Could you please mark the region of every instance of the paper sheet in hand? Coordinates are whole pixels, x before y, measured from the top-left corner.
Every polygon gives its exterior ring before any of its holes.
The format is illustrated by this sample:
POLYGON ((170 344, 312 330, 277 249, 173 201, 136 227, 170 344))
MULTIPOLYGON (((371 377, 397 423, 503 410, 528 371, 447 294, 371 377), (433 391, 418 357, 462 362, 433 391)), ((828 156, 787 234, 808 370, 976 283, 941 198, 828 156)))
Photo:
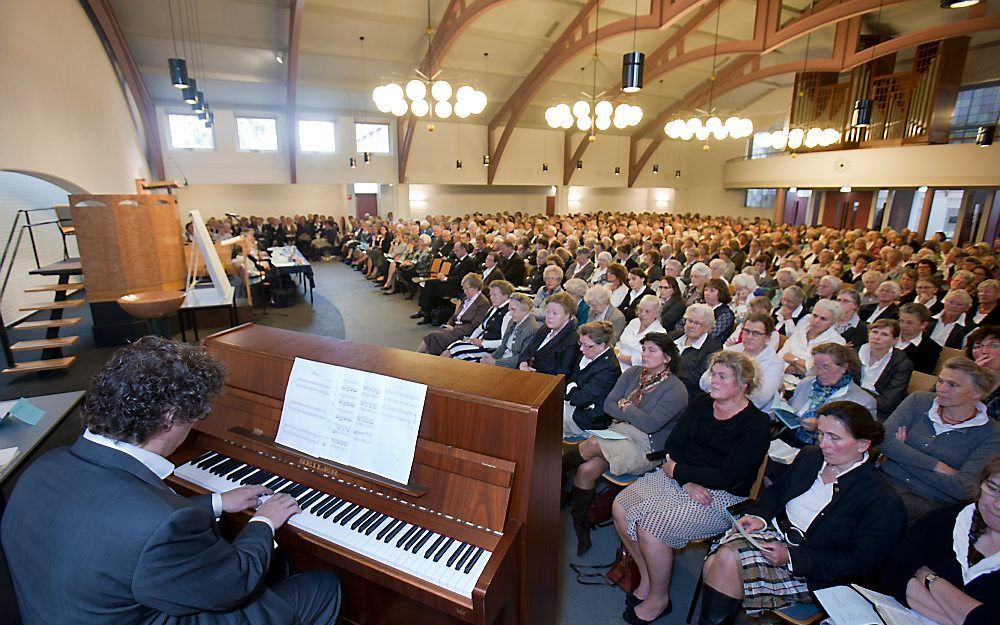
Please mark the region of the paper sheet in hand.
POLYGON ((20 398, 8 409, 7 414, 31 426, 37 425, 45 415, 45 411, 31 403, 28 399, 20 398))
POLYGON ((628 438, 615 430, 605 429, 603 430, 583 430, 588 434, 606 440, 624 440, 628 438))
POLYGON ((0 449, 0 469, 6 467, 17 455, 19 448, 17 447, 9 447, 11 448, 0 449))
POLYGON ((738 533, 742 537, 757 549, 761 549, 760 543, 753 537, 738 523, 738 519, 730 512, 726 510, 727 515, 731 521, 733 527, 738 533))
POLYGON ((314 456, 358 468, 403 484, 408 483, 427 386, 377 374, 296 358, 287 386, 276 442, 314 456))
POLYGON ((771 408, 771 413, 789 429, 796 429, 801 427, 800 418, 793 408, 786 402, 782 400, 774 402, 771 408))

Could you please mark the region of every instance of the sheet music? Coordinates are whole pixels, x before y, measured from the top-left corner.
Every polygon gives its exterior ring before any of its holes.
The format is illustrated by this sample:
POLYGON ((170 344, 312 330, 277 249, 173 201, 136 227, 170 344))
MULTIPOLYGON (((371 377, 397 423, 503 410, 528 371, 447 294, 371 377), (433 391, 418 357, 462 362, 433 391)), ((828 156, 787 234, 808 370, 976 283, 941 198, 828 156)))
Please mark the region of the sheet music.
POLYGON ((296 358, 287 386, 276 442, 314 456, 352 466, 401 483, 408 483, 426 392, 426 385, 323 363, 296 358))
POLYGON ((855 585, 850 586, 839 586, 815 591, 815 595, 831 618, 839 625, 937 625, 935 622, 904 606, 892 597, 855 585))

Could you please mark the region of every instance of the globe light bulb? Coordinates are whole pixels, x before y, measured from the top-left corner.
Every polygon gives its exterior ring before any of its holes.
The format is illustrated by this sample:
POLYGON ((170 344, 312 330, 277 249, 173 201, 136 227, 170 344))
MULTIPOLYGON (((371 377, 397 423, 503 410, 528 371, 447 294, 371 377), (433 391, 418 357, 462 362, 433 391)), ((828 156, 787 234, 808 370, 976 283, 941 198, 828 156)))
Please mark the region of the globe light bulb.
POLYGON ((545 118, 547 125, 551 128, 557 128, 559 124, 558 123, 558 112, 555 106, 551 106, 545 110, 545 118))
POLYGON ((441 100, 436 103, 434 107, 434 111, 436 116, 442 119, 446 119, 451 116, 452 110, 452 105, 446 100, 441 100))
POLYGON ((628 120, 625 115, 616 114, 613 119, 613 124, 616 128, 621 129, 625 129, 628 125, 628 120))
POLYGON ((606 117, 610 118, 613 113, 613 106, 610 101, 602 100, 595 105, 594 110, 597 117, 606 117))
POLYGON ((403 88, 399 85, 395 83, 390 83, 384 86, 384 92, 391 106, 397 102, 401 102, 405 105, 403 88))
POLYGON ((473 98, 470 109, 473 114, 479 114, 484 111, 488 102, 486 94, 481 91, 474 91, 473 98))
POLYGON ((592 125, 592 121, 590 117, 578 117, 576 123, 576 127, 581 131, 585 132, 589 130, 592 125))
POLYGON ((579 100, 573 104, 572 108, 572 112, 576 117, 581 118, 589 116, 590 112, 590 105, 587 101, 579 100))
POLYGON ((771 133, 770 142, 772 148, 776 150, 783 150, 787 144, 787 133, 781 130, 771 133))
POLYGON ((412 102, 410 106, 410 110, 415 116, 419 117, 423 117, 427 115, 429 111, 429 105, 427 101, 423 99, 417 99, 412 102))
POLYGON ((385 86, 379 85, 372 91, 372 97, 377 109, 383 113, 390 113, 392 102, 387 93, 385 86))
POLYGON ((707 140, 711 133, 711 131, 706 127, 700 127, 694 134, 699 141, 703 141, 707 140))
POLYGON ((427 91, 426 86, 422 81, 415 79, 408 81, 405 87, 405 93, 408 98, 415 101, 424 99, 427 91))
POLYGON ((722 120, 716 116, 712 116, 708 118, 704 126, 711 131, 715 131, 715 129, 722 127, 722 120))
POLYGON ((456 100, 457 102, 470 101, 471 105, 471 98, 475 96, 476 91, 472 87, 467 85, 462 85, 464 86, 459 87, 455 93, 456 100))
POLYGON ((393 115, 397 117, 401 117, 405 115, 409 109, 404 98, 393 101, 392 103, 390 111, 393 115))
POLYGON ((687 120, 686 125, 687 129, 694 133, 698 131, 702 127, 702 123, 700 118, 693 117, 687 120))
POLYGON ((764 149, 768 149, 772 147, 772 136, 770 132, 762 132, 755 135, 754 144, 758 147, 764 149))
POLYGON ((603 131, 607 130, 611 125, 611 116, 600 116, 595 119, 595 125, 598 130, 603 131))
MULTIPOLYGON (((433 83, 431 87, 431 94, 434 99, 439 102, 447 101, 452 96, 452 86, 446 81, 440 80, 433 83)), ((450 111, 450 104, 449 106, 449 113, 450 111)))
POLYGON ((454 106, 453 111, 456 116, 461 119, 467 118, 471 113, 470 105, 468 100, 458 100, 454 106))

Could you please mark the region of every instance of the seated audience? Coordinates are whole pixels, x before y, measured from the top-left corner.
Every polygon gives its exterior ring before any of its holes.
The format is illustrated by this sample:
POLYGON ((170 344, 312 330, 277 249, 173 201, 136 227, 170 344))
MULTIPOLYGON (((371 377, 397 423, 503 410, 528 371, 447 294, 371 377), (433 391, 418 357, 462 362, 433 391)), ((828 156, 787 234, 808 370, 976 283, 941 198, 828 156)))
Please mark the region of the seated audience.
POLYGON ((749 303, 758 287, 757 283, 753 276, 746 273, 741 273, 733 277, 732 283, 734 290, 732 299, 729 303, 730 308, 733 310, 736 324, 742 323, 749 311, 749 303))
POLYGON ((915 268, 909 267, 905 267, 899 275, 897 282, 900 288, 900 295, 896 303, 900 305, 913 302, 916 297, 916 283, 919 277, 918 273, 915 268))
POLYGON ((578 356, 578 336, 575 318, 576 305, 568 294, 559 292, 550 296, 545 304, 544 324, 538 328, 518 360, 518 368, 525 371, 535 371, 547 374, 569 376, 578 356))
POLYGON ((682 333, 674 340, 681 358, 681 363, 678 376, 687 388, 689 399, 701 394, 700 383, 701 376, 708 368, 709 356, 722 349, 722 343, 713 339, 708 336, 709 331, 714 327, 715 319, 714 314, 710 307, 704 304, 695 304, 688 307, 685 313, 682 333))
POLYGON ((905 396, 911 375, 914 368, 912 363, 903 351, 895 348, 899 332, 899 322, 891 319, 879 319, 869 325, 869 341, 858 350, 861 367, 860 386, 875 396, 877 408, 876 417, 880 422, 884 422, 905 396))
POLYGON ((419 301, 420 310, 410 317, 415 319, 419 318, 418 325, 424 325, 431 323, 431 311, 435 308, 444 304, 446 297, 458 297, 464 289, 463 280, 467 274, 472 273, 476 268, 476 263, 473 257, 468 254, 466 244, 459 242, 454 245, 455 257, 449 273, 439 272, 435 279, 425 282, 421 291, 419 301))
POLYGON ((1000 307, 997 306, 997 302, 1000 297, 1000 281, 991 279, 981 281, 977 287, 978 302, 974 313, 971 318, 971 325, 976 327, 983 326, 993 326, 1000 325, 1000 307))
POLYGON ((890 280, 885 280, 877 288, 875 294, 877 298, 875 302, 862 306, 859 310, 859 317, 868 324, 870 324, 879 319, 895 319, 898 315, 898 307, 896 303, 900 296, 900 288, 898 284, 890 280))
POLYGON ((943 308, 941 312, 934 316, 929 328, 929 337, 940 346, 958 349, 962 347, 966 335, 971 328, 967 319, 967 314, 972 304, 972 299, 966 291, 961 289, 951 289, 943 298, 943 308))
POLYGON ((838 293, 836 300, 840 304, 842 309, 841 318, 835 326, 835 331, 843 337, 847 345, 857 349, 867 341, 867 323, 859 317, 858 312, 860 304, 860 296, 857 291, 847 286, 838 293))
POLYGON ((987 413, 992 419, 1000 421, 1000 325, 979 327, 969 334, 966 347, 966 355, 980 366, 991 372, 994 378, 994 385, 992 390, 982 401, 986 408, 987 413))
POLYGON ((604 400, 615 384, 621 372, 613 351, 614 344, 613 325, 606 320, 584 324, 578 327, 580 357, 567 379, 564 398, 563 437, 582 436, 585 430, 595 430, 606 429, 611 423, 611 417, 605 414, 604 400))
POLYGON ((878 300, 876 292, 878 287, 887 280, 886 275, 880 271, 870 269, 862 275, 862 283, 863 287, 860 294, 862 306, 867 306, 871 304, 877 304, 878 300))
POLYGON ((931 621, 944 625, 994 625, 1000 621, 1000 457, 995 457, 985 466, 977 483, 978 489, 973 503, 961 503, 936 510, 920 518, 904 535, 886 563, 883 579, 890 592, 906 605, 931 621))
POLYGON ((896 346, 903 351, 913 364, 915 371, 927 374, 932 374, 943 348, 927 336, 927 329, 932 316, 924 304, 910 303, 900 306, 899 313, 900 334, 896 346))
POLYGON ((867 409, 873 419, 876 412, 876 402, 873 396, 862 389, 855 381, 860 378, 861 365, 857 354, 845 345, 826 343, 812 347, 815 374, 805 378, 797 385, 788 403, 799 417, 801 427, 783 432, 780 439, 795 447, 817 444, 817 412, 819 407, 831 401, 850 401, 860 405, 867 409))
POLYGON ((661 302, 660 322, 666 332, 668 333, 674 330, 678 325, 683 316, 686 306, 681 296, 681 289, 675 277, 671 276, 665 276, 658 282, 658 296, 661 302))
POLYGON ((613 324, 615 332, 615 342, 619 341, 626 324, 625 318, 621 311, 611 304, 611 292, 605 285, 594 285, 589 288, 584 296, 584 300, 589 307, 587 322, 607 320, 613 324))
POLYGON ((872 447, 880 443, 884 433, 882 425, 872 420, 866 409, 850 401, 834 401, 817 408, 819 444, 802 450, 784 475, 766 489, 737 522, 756 539, 759 549, 732 530, 712 548, 703 568, 704 587, 699 625, 733 624, 741 603, 751 617, 795 603, 813 603, 812 592, 826 587, 864 581, 876 573, 907 524, 902 502, 875 468, 870 455, 872 447))
POLYGON ((390 265, 389 276, 386 281, 385 290, 389 292, 408 292, 407 299, 413 299, 416 287, 412 280, 417 277, 426 278, 432 261, 432 256, 430 252, 431 238, 425 234, 421 234, 417 239, 417 246, 402 258, 395 258, 390 265))
POLYGON ((482 285, 481 277, 477 274, 467 274, 461 281, 463 296, 455 306, 455 312, 440 329, 429 334, 424 337, 417 351, 434 355, 440 355, 450 344, 459 339, 469 336, 482 323, 490 309, 490 302, 481 293, 482 285))
POLYGON ((637 267, 630 270, 627 277, 629 290, 619 306, 619 310, 623 313, 627 321, 633 320, 637 315, 636 307, 639 301, 646 295, 655 295, 651 289, 647 286, 645 271, 637 267))
POLYGON ((655 295, 645 295, 638 301, 636 306, 637 316, 626 325, 615 350, 622 370, 641 363, 642 346, 641 341, 642 337, 651 332, 666 332, 659 321, 660 301, 655 295))
POLYGON ((993 376, 989 371, 964 357, 955 357, 946 362, 939 375, 935 393, 919 392, 908 395, 886 422, 886 440, 880 448, 884 456, 881 468, 904 501, 911 521, 936 508, 969 500, 973 495, 980 472, 988 461, 1000 452, 1000 424, 988 417, 983 402, 994 386, 993 376))
MULTIPOLYGON (((750 395, 751 402, 763 411, 768 412, 782 385, 785 364, 770 344, 769 340, 773 333, 774 323, 770 316, 760 313, 751 313, 742 325, 743 341, 724 349, 731 351, 741 352, 752 358, 756 362, 761 374, 759 387, 750 395)), ((710 374, 705 370, 700 379, 700 388, 707 393, 710 389, 710 374)))
POLYGON ((461 360, 477 362, 500 346, 503 330, 511 318, 508 313, 509 305, 509 300, 514 291, 514 286, 505 280, 495 280, 488 288, 491 307, 483 320, 467 338, 454 341, 440 355, 446 357, 453 357, 461 360))
MULTIPOLYGON (((534 316, 540 321, 544 320, 546 313, 546 306, 549 298, 553 295, 563 291, 562 286, 563 271, 560 267, 553 265, 547 265, 543 272, 544 284, 537 292, 534 299, 534 316)), ((574 302, 574 317, 575 315, 575 308, 576 304, 574 302)))
POLYGON ((815 292, 803 303, 804 310, 811 311, 813 307, 819 300, 824 299, 834 300, 841 289, 843 284, 840 278, 830 275, 823 275, 819 280, 816 286, 815 292))
POLYGON ((690 541, 711 537, 731 526, 727 508, 746 499, 750 494, 768 447, 768 417, 753 405, 747 397, 756 390, 759 374, 752 359, 738 352, 722 351, 712 356, 710 393, 691 398, 665 443, 666 458, 660 469, 645 474, 616 497, 613 507, 613 517, 618 534, 635 561, 640 574, 640 583, 626 599, 625 621, 632 623, 646 623, 669 613, 672 607, 669 592, 674 550, 682 548, 690 541))
POLYGON ((580 247, 576 253, 576 260, 567 267, 565 273, 566 279, 578 279, 587 282, 595 271, 595 266, 591 259, 591 250, 585 247, 580 247))
POLYGON ((725 281, 719 278, 712 278, 707 281, 703 291, 704 303, 713 309, 715 320, 714 326, 709 332, 709 337, 721 342, 726 340, 732 331, 735 324, 735 316, 732 310, 728 305, 731 299, 728 287, 725 281))
POLYGON ((584 298, 588 289, 588 285, 584 280, 576 278, 571 278, 564 283, 563 287, 564 291, 572 297, 577 306, 576 319, 578 324, 586 323, 589 316, 589 306, 584 298))
POLYGON ((483 269, 483 278, 484 290, 488 288, 494 281, 505 280, 505 276, 502 270, 499 266, 500 254, 496 252, 488 252, 484 254, 483 269))
POLYGON ((510 298, 508 306, 510 321, 505 327, 499 345, 491 354, 482 357, 481 362, 486 364, 514 368, 518 367, 520 357, 529 344, 540 324, 533 315, 533 302, 528 296, 522 293, 514 293, 510 298))
POLYGON ((619 309, 629 292, 628 279, 628 271, 624 266, 618 263, 611 263, 608 268, 606 285, 611 292, 611 304, 619 309))
POLYGON ((800 378, 812 372, 812 348, 818 345, 826 343, 835 343, 843 346, 847 341, 833 328, 834 322, 840 318, 842 314, 840 304, 831 300, 820 300, 815 306, 807 321, 803 322, 787 340, 778 353, 786 363, 786 373, 794 377, 800 378))
POLYGON ((789 337, 793 334, 802 320, 808 313, 802 305, 805 298, 804 291, 797 285, 793 284, 783 289, 779 302, 779 306, 774 312, 776 327, 779 333, 789 337))
POLYGON ((597 254, 596 266, 588 281, 590 285, 603 285, 607 284, 607 278, 608 268, 611 263, 613 258, 610 252, 606 251, 602 251, 597 254))
POLYGON ((688 285, 682 297, 686 305, 690 305, 703 302, 702 292, 706 283, 711 276, 711 272, 708 266, 701 262, 696 262, 689 267, 689 276, 688 285))
POLYGON ((924 305, 929 311, 931 315, 935 315, 939 313, 943 307, 940 294, 940 279, 934 277, 918 278, 916 289, 916 296, 913 302, 924 305))
MULTIPOLYGON (((771 318, 771 327, 775 326, 770 299, 765 296, 754 296, 750 301, 747 308, 748 314, 756 313, 763 314, 771 318)), ((736 327, 728 338, 725 343, 726 347, 738 344, 742 341, 743 335, 743 324, 741 321, 736 327)), ((776 351, 779 347, 781 336, 775 328, 767 339, 768 345, 776 351)))

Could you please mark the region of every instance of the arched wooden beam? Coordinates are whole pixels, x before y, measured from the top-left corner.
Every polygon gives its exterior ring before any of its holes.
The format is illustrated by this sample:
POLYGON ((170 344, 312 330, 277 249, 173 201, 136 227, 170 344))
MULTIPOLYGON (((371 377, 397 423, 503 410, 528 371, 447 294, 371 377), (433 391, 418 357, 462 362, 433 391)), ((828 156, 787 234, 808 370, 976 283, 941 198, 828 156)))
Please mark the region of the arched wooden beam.
POLYGON ((111 6, 109 0, 80 0, 81 5, 87 13, 119 74, 124 83, 122 87, 130 92, 137 108, 143 132, 147 161, 152 175, 159 180, 163 180, 165 176, 162 147, 157 122, 155 107, 128 46, 126 40, 111 6))
POLYGON ((625 18, 598 28, 597 33, 589 32, 589 21, 602 0, 588 0, 557 40, 542 57, 491 121, 488 128, 491 157, 488 173, 488 183, 492 184, 506 146, 517 124, 534 97, 550 77, 579 54, 594 45, 595 35, 597 42, 629 32, 636 28, 641 31, 667 28, 706 0, 650 0, 650 12, 637 18, 625 18), (493 135, 503 120, 507 120, 499 138, 493 147, 493 135))
POLYGON ((297 76, 299 55, 300 35, 305 0, 290 0, 289 15, 289 39, 287 57, 287 66, 288 70, 286 92, 286 133, 289 150, 290 180, 293 184, 297 183, 297 129, 296 125, 297 113, 296 108, 297 76))
MULTIPOLYGON (((475 20, 485 12, 513 0, 472 0, 450 0, 433 38, 431 47, 433 54, 429 51, 420 67, 426 76, 432 76, 440 68, 447 53, 458 38, 475 20)), ((397 149, 398 183, 404 183, 409 155, 418 118, 410 114, 406 118, 397 120, 397 149)))

